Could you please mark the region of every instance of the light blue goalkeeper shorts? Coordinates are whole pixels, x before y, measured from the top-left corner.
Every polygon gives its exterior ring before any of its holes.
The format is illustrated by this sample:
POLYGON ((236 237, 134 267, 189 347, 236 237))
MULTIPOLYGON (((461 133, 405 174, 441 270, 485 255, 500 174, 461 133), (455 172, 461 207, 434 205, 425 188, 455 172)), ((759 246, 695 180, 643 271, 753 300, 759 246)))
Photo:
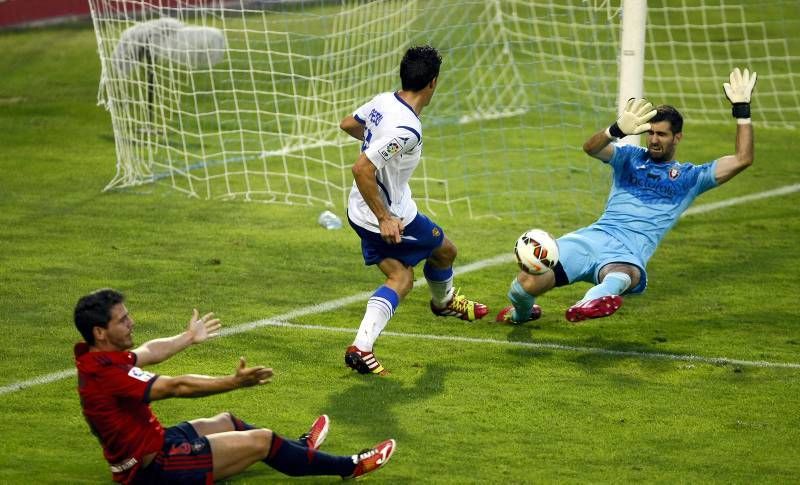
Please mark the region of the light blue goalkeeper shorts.
POLYGON ((601 269, 611 263, 624 263, 631 264, 639 268, 641 275, 639 284, 624 293, 633 294, 641 293, 646 289, 647 277, 644 264, 638 256, 633 254, 618 240, 600 229, 583 228, 558 238, 557 243, 559 250, 559 262, 568 281, 557 281, 556 287, 581 281, 598 284, 598 276, 601 269))

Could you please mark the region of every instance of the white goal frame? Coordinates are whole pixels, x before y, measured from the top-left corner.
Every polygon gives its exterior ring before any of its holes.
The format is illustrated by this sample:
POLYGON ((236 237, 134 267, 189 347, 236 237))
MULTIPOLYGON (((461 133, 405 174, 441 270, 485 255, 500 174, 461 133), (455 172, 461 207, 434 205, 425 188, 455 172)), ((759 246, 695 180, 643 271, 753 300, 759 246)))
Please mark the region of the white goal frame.
MULTIPOLYGON (((716 125, 730 119, 730 108, 720 89, 732 67, 749 67, 760 74, 753 120, 765 128, 794 129, 800 122, 800 65, 799 14, 789 0, 586 0, 294 0, 89 0, 102 68, 98 100, 110 113, 116 148, 116 173, 105 191, 157 183, 198 199, 242 200, 322 206, 343 211, 352 182, 350 168, 358 153, 358 144, 338 130, 338 121, 376 93, 398 89, 397 64, 407 46, 429 42, 443 52, 442 76, 432 104, 423 115, 425 146, 422 162, 411 182, 414 195, 428 214, 457 214, 472 218, 532 215, 544 225, 574 226, 599 212, 608 188, 607 170, 587 163, 579 147, 586 135, 612 121, 628 98, 644 96, 655 104, 673 104, 691 124, 716 125), (771 19, 761 14, 768 6, 779 10, 771 19)), ((639 143, 640 137, 626 137, 625 143, 639 143)))

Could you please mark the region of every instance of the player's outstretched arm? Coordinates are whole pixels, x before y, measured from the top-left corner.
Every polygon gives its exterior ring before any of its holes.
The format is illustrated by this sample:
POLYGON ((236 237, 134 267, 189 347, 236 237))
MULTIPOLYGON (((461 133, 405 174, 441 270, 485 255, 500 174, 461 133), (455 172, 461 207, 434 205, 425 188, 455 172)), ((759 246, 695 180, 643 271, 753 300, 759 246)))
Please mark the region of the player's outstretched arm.
POLYGON ((226 392, 240 388, 266 384, 271 381, 273 370, 262 366, 247 367, 245 357, 240 357, 239 365, 233 375, 221 377, 214 377, 199 375, 186 375, 174 377, 164 376, 158 376, 150 389, 150 400, 152 401, 174 397, 198 397, 226 392))
POLYGON ((650 130, 651 126, 649 122, 657 113, 650 102, 643 98, 630 98, 623 111, 615 122, 604 130, 599 131, 594 134, 584 143, 583 148, 588 155, 604 161, 609 161, 613 155, 613 147, 609 144, 615 139, 630 135, 637 135, 650 130))
POLYGON ((726 182, 751 165, 754 159, 754 138, 750 112, 750 99, 757 80, 757 73, 751 72, 746 67, 743 72, 737 67, 730 74, 728 83, 723 83, 725 94, 732 105, 732 113, 737 122, 737 127, 735 147, 735 154, 721 157, 716 161, 715 177, 718 185, 726 182))
POLYGON ((220 320, 213 317, 214 313, 208 313, 200 317, 198 310, 194 309, 186 330, 180 334, 170 337, 150 340, 132 351, 137 355, 137 365, 141 367, 146 365, 159 363, 167 359, 191 345, 203 342, 210 338, 218 336, 221 325, 220 320))

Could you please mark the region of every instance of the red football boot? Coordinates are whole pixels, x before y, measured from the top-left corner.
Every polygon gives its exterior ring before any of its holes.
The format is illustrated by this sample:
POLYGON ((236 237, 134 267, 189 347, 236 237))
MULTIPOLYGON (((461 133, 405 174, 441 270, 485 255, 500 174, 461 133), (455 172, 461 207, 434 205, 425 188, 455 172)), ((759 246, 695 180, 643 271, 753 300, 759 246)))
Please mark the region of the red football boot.
POLYGON ((322 445, 328 433, 329 427, 329 417, 326 415, 320 415, 314 422, 308 431, 299 438, 298 441, 305 441, 307 447, 316 450, 322 445))
POLYGON ((611 295, 598 298, 574 305, 567 310, 565 316, 567 320, 574 323, 589 319, 599 318, 609 316, 615 312, 621 307, 623 300, 621 296, 617 295, 611 295))
POLYGON ((371 351, 363 351, 352 345, 346 349, 344 358, 346 365, 352 369, 362 374, 367 374, 369 373, 381 375, 387 375, 388 371, 384 368, 371 351))
POLYGON ((353 457, 356 462, 356 466, 353 472, 350 476, 342 477, 345 479, 353 479, 358 478, 366 474, 377 470, 386 464, 391 457, 396 447, 396 443, 394 439, 389 439, 378 444, 371 449, 363 451, 353 457))
POLYGON ((514 310, 514 306, 508 306, 499 312, 495 319, 496 322, 517 325, 530 321, 536 320, 540 318, 542 314, 541 306, 534 304, 530 313, 529 318, 521 321, 517 321, 513 319, 514 310))

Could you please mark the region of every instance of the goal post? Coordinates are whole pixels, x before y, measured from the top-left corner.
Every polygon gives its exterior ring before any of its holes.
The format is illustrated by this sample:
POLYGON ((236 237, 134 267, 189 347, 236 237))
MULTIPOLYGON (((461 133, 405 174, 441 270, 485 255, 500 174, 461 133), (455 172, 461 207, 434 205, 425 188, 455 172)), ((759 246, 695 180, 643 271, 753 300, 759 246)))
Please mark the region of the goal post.
MULTIPOLYGON (((629 98, 640 98, 644 96, 644 76, 646 24, 647 20, 647 0, 623 0, 621 11, 621 28, 619 52, 619 83, 617 105, 617 113, 621 114, 629 98)), ((642 135, 631 135, 621 139, 620 143, 640 145, 642 135)))
POLYGON ((350 171, 360 145, 338 129, 339 120, 377 93, 399 89, 398 63, 408 46, 430 42, 442 52, 444 61, 436 94, 422 115, 425 148, 411 188, 425 212, 469 217, 525 217, 545 227, 570 227, 590 221, 602 208, 609 182, 607 168, 588 160, 580 148, 587 135, 613 121, 619 106, 629 97, 644 95, 655 104, 676 105, 691 125, 716 124, 729 119, 729 108, 720 87, 733 66, 749 67, 760 74, 753 120, 765 128, 795 129, 800 123, 800 15, 795 0, 543 0, 89 0, 102 69, 99 99, 110 115, 117 150, 116 173, 107 190, 154 183, 201 199, 230 199, 324 206, 343 211, 352 182, 350 171))

